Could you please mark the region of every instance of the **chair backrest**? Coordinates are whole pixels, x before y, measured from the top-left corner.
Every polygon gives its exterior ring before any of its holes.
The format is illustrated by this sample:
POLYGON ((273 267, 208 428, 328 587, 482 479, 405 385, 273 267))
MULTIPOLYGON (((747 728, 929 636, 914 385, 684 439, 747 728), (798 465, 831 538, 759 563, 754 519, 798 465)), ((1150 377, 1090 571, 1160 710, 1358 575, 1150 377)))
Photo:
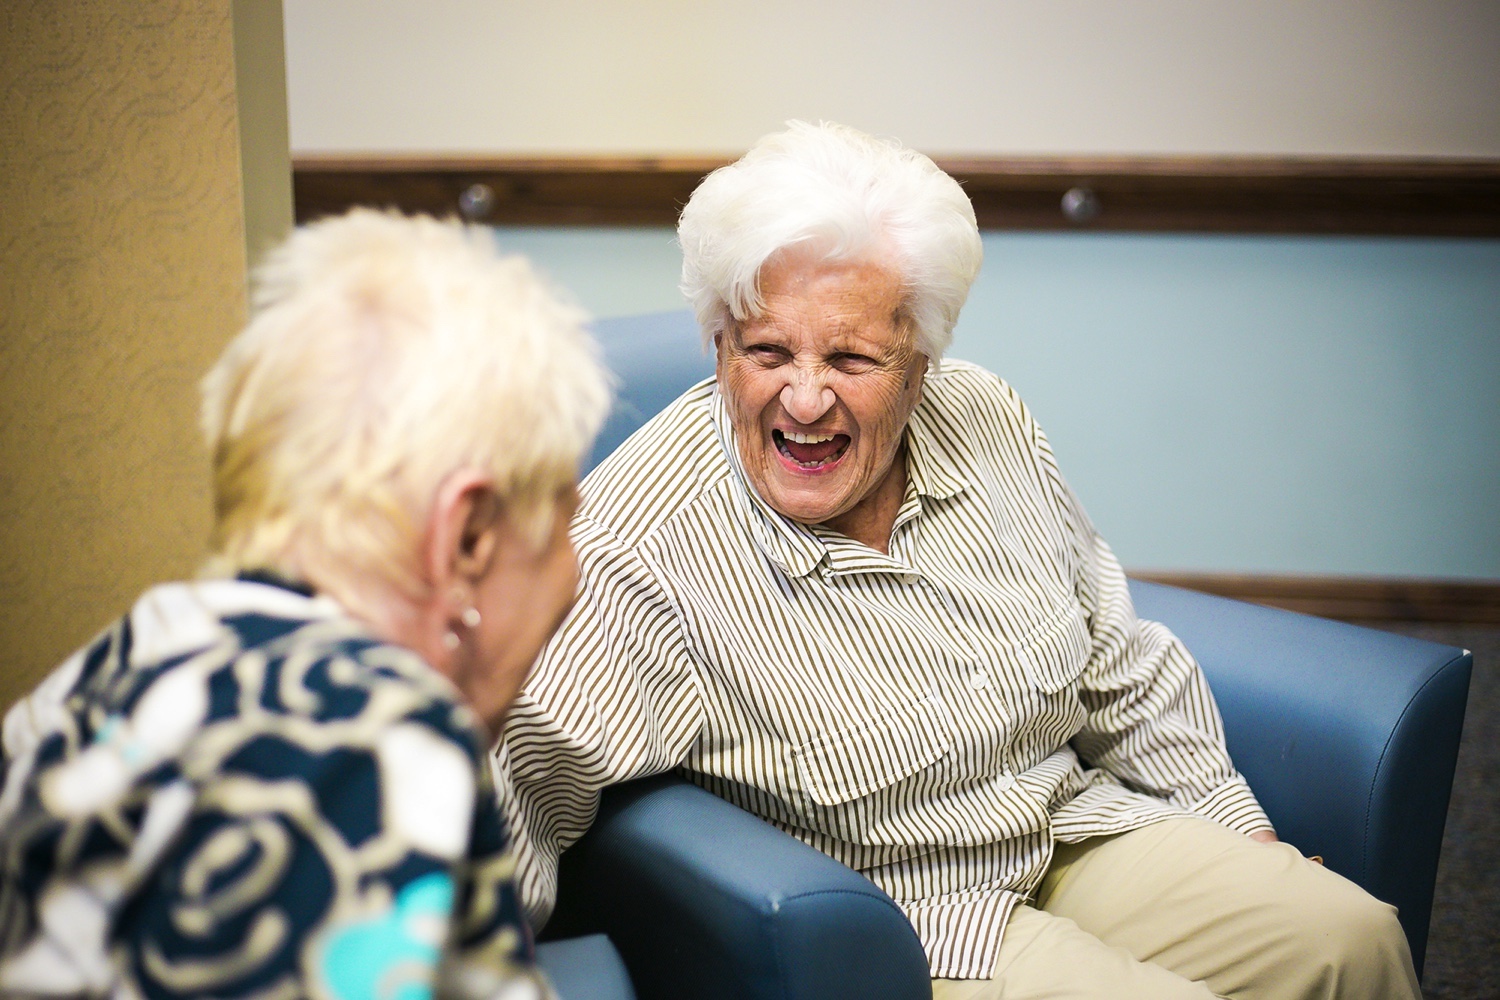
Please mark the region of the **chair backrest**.
POLYGON ((691 311, 684 310, 599 320, 593 330, 603 349, 605 362, 618 380, 615 404, 582 471, 588 472, 640 426, 693 384, 714 373, 714 360, 702 350, 700 332, 691 311))

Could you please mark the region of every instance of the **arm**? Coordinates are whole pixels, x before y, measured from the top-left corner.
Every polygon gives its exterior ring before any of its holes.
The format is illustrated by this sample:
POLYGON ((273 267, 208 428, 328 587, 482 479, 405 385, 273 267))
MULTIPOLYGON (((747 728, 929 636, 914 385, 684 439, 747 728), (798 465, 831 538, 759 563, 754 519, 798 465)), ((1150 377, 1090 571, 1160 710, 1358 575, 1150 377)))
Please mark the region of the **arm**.
POLYGON ((510 714, 493 762, 497 788, 505 807, 517 855, 519 888, 534 926, 544 925, 556 899, 558 856, 585 833, 597 813, 600 790, 608 785, 669 770, 681 761, 698 735, 703 716, 701 693, 676 613, 656 576, 637 553, 584 515, 575 520, 574 541, 580 562, 581 592, 575 608, 544 652, 510 714))
POLYGON ((1091 653, 1080 680, 1079 698, 1088 716, 1072 744, 1086 763, 1109 772, 1130 788, 1161 798, 1259 839, 1274 839, 1273 828, 1245 780, 1234 767, 1227 750, 1220 715, 1203 673, 1184 645, 1164 625, 1137 619, 1123 573, 1111 550, 1092 525, 1075 495, 1061 478, 1046 439, 1037 431, 1042 468, 1050 476, 1059 518, 1071 543, 1076 596, 1086 617, 1091 640, 1091 653))

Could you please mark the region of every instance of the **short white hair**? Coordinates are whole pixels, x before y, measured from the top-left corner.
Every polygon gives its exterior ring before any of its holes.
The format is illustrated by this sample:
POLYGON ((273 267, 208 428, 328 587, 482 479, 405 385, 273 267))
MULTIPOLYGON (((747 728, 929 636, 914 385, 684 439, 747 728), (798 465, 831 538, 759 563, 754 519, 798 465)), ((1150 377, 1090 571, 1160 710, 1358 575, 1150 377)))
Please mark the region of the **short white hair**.
POLYGON ((610 404, 609 382, 580 308, 565 302, 542 281, 523 257, 500 255, 489 230, 433 219, 358 209, 299 228, 256 269, 250 321, 202 382, 202 426, 212 458, 215 512, 210 573, 262 568, 305 579, 314 567, 343 586, 345 603, 377 582, 417 597, 424 593, 418 549, 427 516, 442 480, 462 467, 477 467, 492 477, 505 514, 540 545, 550 530, 558 493, 571 485, 610 404))
POLYGON ((697 187, 679 218, 678 235, 683 254, 681 291, 690 300, 707 345, 737 322, 757 316, 764 308, 759 289, 759 271, 773 256, 795 245, 822 252, 828 260, 869 260, 896 269, 903 292, 902 315, 913 327, 917 349, 935 363, 951 343, 953 327, 982 261, 982 246, 972 205, 957 182, 921 153, 838 124, 790 121, 786 130, 763 137, 739 161, 714 171, 697 187))

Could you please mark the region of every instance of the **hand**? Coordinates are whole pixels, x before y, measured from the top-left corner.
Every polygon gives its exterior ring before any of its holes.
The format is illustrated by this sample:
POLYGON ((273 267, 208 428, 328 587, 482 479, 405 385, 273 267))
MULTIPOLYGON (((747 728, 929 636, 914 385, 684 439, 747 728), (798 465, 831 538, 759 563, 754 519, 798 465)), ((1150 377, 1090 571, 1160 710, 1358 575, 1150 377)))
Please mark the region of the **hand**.
MULTIPOLYGON (((1280 840, 1273 830, 1260 830, 1247 835, 1252 839, 1262 843, 1275 843, 1280 840)), ((1321 866, 1324 862, 1322 856, 1308 856, 1308 860, 1321 866)))

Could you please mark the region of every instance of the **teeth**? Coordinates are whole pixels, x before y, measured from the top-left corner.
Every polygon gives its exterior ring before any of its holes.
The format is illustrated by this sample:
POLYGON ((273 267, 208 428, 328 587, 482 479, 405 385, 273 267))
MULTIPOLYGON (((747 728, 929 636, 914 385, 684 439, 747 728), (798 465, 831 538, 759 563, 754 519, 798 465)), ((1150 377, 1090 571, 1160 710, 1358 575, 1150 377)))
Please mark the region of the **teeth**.
POLYGON ((791 441, 801 444, 817 444, 833 440, 834 435, 830 434, 819 435, 817 434, 801 434, 793 432, 784 432, 784 436, 791 441))

